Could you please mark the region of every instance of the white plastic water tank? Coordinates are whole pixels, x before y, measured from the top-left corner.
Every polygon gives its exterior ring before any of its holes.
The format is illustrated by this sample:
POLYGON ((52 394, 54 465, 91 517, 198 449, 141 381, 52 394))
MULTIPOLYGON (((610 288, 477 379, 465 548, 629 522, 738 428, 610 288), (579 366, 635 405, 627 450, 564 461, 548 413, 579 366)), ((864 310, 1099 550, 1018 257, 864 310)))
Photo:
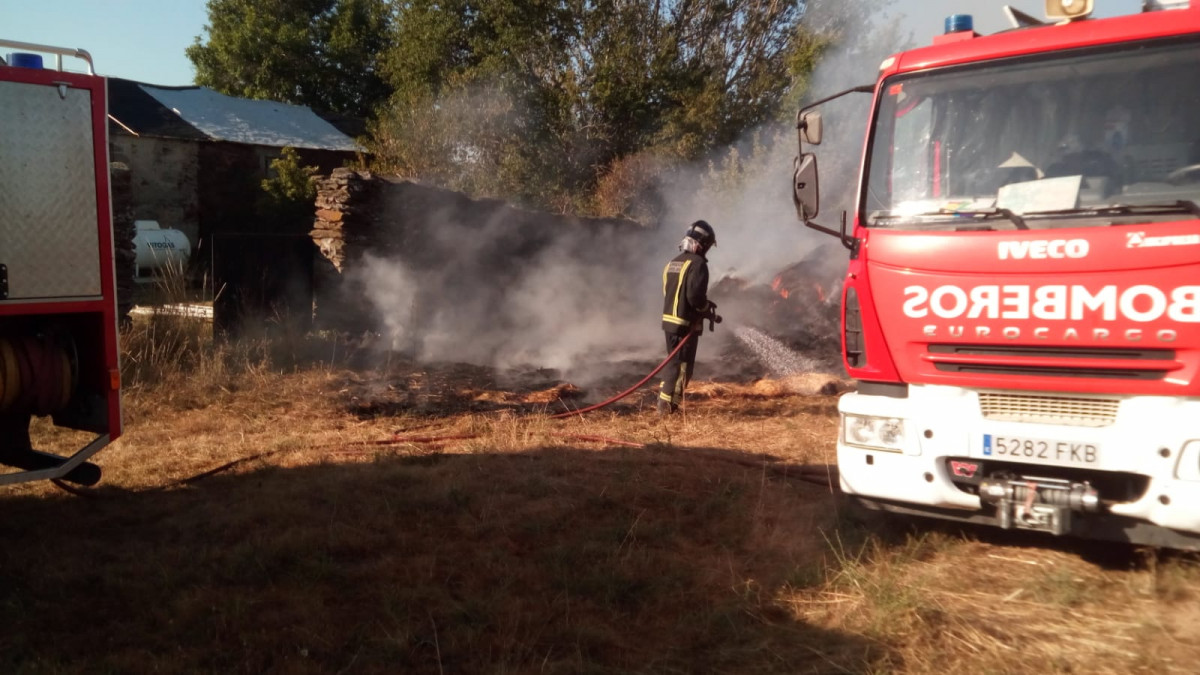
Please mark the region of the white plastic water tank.
POLYGON ((155 220, 135 220, 136 233, 134 239, 136 258, 136 266, 135 279, 145 280, 157 273, 169 264, 178 265, 181 269, 190 259, 191 247, 187 236, 181 231, 163 228, 155 220))

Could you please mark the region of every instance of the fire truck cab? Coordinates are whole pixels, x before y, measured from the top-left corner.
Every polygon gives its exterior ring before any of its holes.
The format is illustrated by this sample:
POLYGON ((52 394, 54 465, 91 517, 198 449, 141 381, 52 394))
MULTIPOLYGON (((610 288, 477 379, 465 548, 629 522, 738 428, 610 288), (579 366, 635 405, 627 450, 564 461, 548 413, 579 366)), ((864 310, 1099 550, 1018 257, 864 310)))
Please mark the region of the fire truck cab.
POLYGON ((812 222, 818 213, 816 156, 802 146, 820 141, 820 117, 806 107, 798 115, 801 143, 793 191, 799 215, 808 224, 841 237, 850 257, 842 300, 843 362, 859 388, 841 399, 838 462, 842 490, 876 509, 1052 533, 1200 550, 1200 114, 1200 3, 1150 1, 1139 15, 1090 19, 1091 2, 1049 0, 1052 21, 1042 22, 1020 14, 1014 29, 983 37, 971 30, 969 17, 953 16, 933 44, 886 58, 874 85, 853 89, 874 94, 851 228, 832 229, 812 222))
POLYGON ((87 459, 121 434, 113 233, 109 185, 106 80, 94 74, 90 54, 80 50, 0 40, 0 203, 0 485, 43 479, 62 479, 94 485, 101 471, 87 459), (37 448, 45 443, 63 444, 46 424, 34 427, 46 430, 45 440, 31 438, 30 427, 34 418, 49 418, 55 426, 87 432, 76 451, 52 453, 37 448), (70 72, 62 67, 64 56, 82 61, 87 73, 70 72))

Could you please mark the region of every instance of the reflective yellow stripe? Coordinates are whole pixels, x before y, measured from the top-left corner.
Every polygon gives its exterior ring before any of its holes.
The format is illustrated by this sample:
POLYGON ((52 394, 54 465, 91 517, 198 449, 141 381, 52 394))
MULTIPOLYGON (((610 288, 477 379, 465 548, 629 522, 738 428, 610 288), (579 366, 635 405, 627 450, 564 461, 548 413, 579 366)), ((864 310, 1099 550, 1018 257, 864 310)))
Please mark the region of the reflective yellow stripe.
POLYGON ((677 378, 674 395, 680 404, 682 403, 684 390, 688 379, 687 370, 688 370, 686 362, 685 364, 681 364, 679 377, 677 378))
POLYGON ((662 292, 665 297, 667 290, 668 272, 670 268, 671 263, 669 261, 664 268, 663 277, 663 290, 662 292))
POLYGON ((673 402, 673 398, 670 393, 664 392, 660 392, 659 399, 668 402, 673 402))
POLYGON ((664 314, 662 317, 663 321, 671 323, 678 325, 685 326, 690 325, 687 321, 681 318, 675 316, 664 314))
MULTIPOLYGON (((679 308, 679 304, 680 296, 683 284, 686 277, 687 271, 692 261, 688 260, 681 268, 677 278, 674 301, 672 311, 672 315, 676 317, 680 317, 679 308)), ((681 323, 681 325, 686 325, 686 323, 681 323)))

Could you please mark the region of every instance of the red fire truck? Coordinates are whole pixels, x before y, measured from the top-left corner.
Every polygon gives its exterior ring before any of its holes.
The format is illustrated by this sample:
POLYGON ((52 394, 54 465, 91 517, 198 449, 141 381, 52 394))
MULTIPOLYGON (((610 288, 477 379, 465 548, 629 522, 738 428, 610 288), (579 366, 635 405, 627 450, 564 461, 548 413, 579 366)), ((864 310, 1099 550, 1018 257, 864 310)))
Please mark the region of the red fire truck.
POLYGON ((40 479, 63 479, 90 486, 99 480, 100 470, 87 459, 121 434, 113 235, 109 182, 106 81, 94 73, 91 58, 85 51, 0 40, 0 209, 0 485, 40 479), (38 449, 63 442, 52 426, 84 431, 81 449, 59 455, 38 449), (78 59, 87 68, 87 74, 64 71, 63 56, 78 59), (36 416, 53 422, 34 425, 36 439, 31 437, 31 423, 36 416))
POLYGON ((843 241, 850 259, 843 292, 843 357, 858 390, 841 398, 838 462, 842 490, 868 506, 886 511, 1147 545, 1200 550, 1200 113, 1200 3, 1151 0, 1139 15, 1091 19, 1091 0, 1047 0, 1047 22, 1007 8, 1014 29, 980 37, 965 16, 953 16, 933 44, 886 58, 874 83, 829 97, 797 113, 801 150, 794 176, 794 199, 802 221, 843 241), (821 142, 820 104, 851 92, 871 93, 873 102, 851 227, 819 225, 816 157, 803 147, 821 142))

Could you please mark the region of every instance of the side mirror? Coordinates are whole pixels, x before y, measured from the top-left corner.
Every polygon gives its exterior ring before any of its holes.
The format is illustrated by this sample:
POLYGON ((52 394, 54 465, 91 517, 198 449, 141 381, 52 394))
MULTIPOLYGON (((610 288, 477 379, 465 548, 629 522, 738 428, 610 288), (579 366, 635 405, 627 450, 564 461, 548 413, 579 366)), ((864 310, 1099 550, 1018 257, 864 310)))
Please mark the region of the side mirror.
POLYGON ((798 125, 802 140, 812 145, 820 145, 822 137, 822 121, 821 114, 816 111, 808 111, 802 115, 798 125))
POLYGON ((799 218, 806 223, 816 217, 819 212, 819 198, 817 160, 815 155, 811 153, 805 153, 796 159, 793 184, 793 199, 799 218))

